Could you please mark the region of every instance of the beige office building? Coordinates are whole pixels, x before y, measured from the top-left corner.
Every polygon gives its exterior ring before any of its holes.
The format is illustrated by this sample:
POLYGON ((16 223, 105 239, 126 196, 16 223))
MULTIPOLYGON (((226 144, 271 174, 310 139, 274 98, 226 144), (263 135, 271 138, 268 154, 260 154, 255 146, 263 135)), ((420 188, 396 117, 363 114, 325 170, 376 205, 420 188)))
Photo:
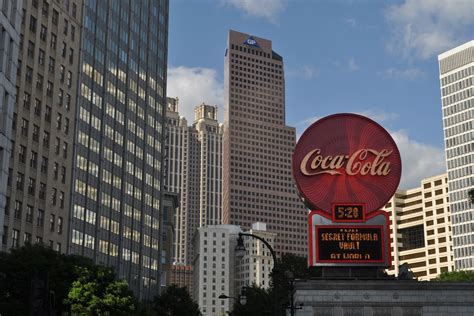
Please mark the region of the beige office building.
POLYGON ((218 225, 222 223, 222 144, 223 126, 217 122, 217 108, 203 103, 195 107, 195 119, 192 126, 188 126, 186 119, 179 115, 179 98, 167 98, 166 128, 167 132, 166 146, 167 150, 165 186, 168 190, 180 194, 180 206, 175 216, 176 230, 174 244, 174 259, 175 263, 191 265, 193 256, 193 237, 199 227, 211 225, 218 225))
POLYGON ((223 174, 223 223, 239 225, 246 230, 250 229, 253 222, 265 222, 269 232, 277 233, 275 241, 275 250, 278 254, 291 253, 302 255, 307 255, 307 212, 296 191, 291 171, 291 158, 295 143, 295 129, 285 125, 285 87, 283 58, 273 50, 271 41, 230 30, 228 37, 227 48, 225 56, 225 104, 223 174))
POLYGON ((26 243, 43 243, 61 252, 66 252, 68 229, 72 169, 78 71, 81 33, 82 1, 23 1, 20 47, 17 77, 17 96, 14 108, 12 130, 12 157, 10 161, 5 215, 6 241, 7 248, 20 246, 26 243))
POLYGON ((440 273, 454 270, 452 233, 449 207, 447 174, 443 174, 422 180, 420 187, 407 190, 398 190, 386 206, 386 210, 390 213, 391 227, 392 267, 388 270, 389 274, 398 275, 400 265, 406 262, 419 280, 430 280, 436 278, 440 273))

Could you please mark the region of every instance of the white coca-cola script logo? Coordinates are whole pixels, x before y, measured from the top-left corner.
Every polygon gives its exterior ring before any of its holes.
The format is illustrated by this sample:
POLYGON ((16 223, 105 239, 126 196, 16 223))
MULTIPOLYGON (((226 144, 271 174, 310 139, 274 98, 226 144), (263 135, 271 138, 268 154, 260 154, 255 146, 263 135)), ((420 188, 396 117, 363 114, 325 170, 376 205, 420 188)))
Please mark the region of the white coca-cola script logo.
POLYGON ((320 149, 314 149, 306 154, 300 165, 300 170, 304 175, 311 176, 322 174, 328 174, 335 175, 342 174, 341 169, 344 168, 347 175, 369 175, 384 176, 390 174, 390 162, 383 160, 392 154, 393 150, 384 149, 380 151, 372 149, 362 149, 358 150, 351 155, 331 155, 323 156, 320 149), (370 156, 374 157, 373 159, 369 159, 370 156))

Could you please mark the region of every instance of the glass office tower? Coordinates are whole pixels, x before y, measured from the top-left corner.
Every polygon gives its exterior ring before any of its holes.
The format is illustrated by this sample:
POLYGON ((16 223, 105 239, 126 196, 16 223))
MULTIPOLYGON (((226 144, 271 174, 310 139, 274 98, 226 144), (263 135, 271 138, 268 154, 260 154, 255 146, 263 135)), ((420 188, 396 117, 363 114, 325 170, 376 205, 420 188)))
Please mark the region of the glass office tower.
POLYGON ((75 154, 74 196, 71 207, 72 211, 70 225, 69 252, 92 258, 96 263, 114 267, 119 277, 127 280, 137 296, 142 299, 151 298, 157 293, 159 286, 161 200, 162 184, 161 178, 163 131, 165 104, 168 26, 168 0, 143 0, 139 1, 125 0, 86 0, 83 9, 82 51, 80 65, 79 93, 78 97, 75 154))

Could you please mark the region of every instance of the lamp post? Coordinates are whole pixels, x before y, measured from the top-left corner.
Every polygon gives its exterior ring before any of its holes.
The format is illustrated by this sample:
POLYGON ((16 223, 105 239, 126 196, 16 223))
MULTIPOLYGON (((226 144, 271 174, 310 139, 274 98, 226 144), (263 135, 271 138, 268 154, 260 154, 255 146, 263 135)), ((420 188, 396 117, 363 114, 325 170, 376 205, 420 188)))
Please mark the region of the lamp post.
MULTIPOLYGON (((231 299, 235 300, 237 298, 229 296, 228 296, 224 294, 222 294, 217 297, 220 299, 231 299)), ((232 312, 231 311, 227 311, 225 312, 229 315, 232 315, 232 312)))
MULTIPOLYGON (((272 256, 274 264, 273 267, 272 271, 273 275, 275 275, 276 269, 277 258, 274 250, 268 242, 262 237, 248 233, 244 233, 240 232, 239 235, 236 248, 235 247, 236 254, 245 254, 246 249, 244 243, 243 236, 246 236, 254 238, 259 240, 263 242, 270 252, 272 256)), ((278 304, 277 286, 274 282, 274 311, 273 315, 277 316, 279 315, 278 304)))
MULTIPOLYGON (((246 305, 247 301, 247 297, 246 292, 249 291, 253 291, 261 297, 262 301, 268 303, 266 296, 262 291, 261 289, 252 287, 243 286, 241 290, 240 300, 240 304, 242 305, 246 305)), ((271 312, 268 310, 264 310, 264 314, 267 315, 271 315, 271 312)))

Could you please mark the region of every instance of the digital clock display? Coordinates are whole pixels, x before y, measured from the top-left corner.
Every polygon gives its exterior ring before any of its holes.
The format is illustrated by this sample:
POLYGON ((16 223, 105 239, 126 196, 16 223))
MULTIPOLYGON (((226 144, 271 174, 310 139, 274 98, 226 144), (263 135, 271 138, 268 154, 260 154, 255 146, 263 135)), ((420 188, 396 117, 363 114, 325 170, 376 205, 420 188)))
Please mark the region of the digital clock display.
POLYGON ((358 222, 365 221, 365 206, 362 204, 333 204, 333 222, 358 222))

